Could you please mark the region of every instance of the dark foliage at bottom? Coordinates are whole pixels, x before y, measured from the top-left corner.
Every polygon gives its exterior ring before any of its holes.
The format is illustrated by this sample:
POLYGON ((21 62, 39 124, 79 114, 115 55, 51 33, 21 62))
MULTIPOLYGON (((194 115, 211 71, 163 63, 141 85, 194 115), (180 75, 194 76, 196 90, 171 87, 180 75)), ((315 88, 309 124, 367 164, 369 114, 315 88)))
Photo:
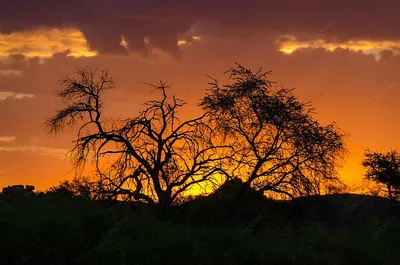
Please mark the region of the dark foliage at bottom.
POLYGON ((0 201, 0 264, 12 265, 17 264, 116 264, 152 265, 163 264, 185 265, 194 264, 326 264, 398 264, 400 253, 397 245, 400 226, 397 203, 375 197, 346 194, 326 196, 312 196, 285 202, 268 200, 253 194, 248 196, 233 212, 226 212, 227 203, 223 196, 216 194, 206 197, 201 197, 172 209, 167 219, 163 221, 157 218, 153 211, 144 205, 133 204, 109 205, 99 202, 73 198, 28 198, 10 201, 0 201))

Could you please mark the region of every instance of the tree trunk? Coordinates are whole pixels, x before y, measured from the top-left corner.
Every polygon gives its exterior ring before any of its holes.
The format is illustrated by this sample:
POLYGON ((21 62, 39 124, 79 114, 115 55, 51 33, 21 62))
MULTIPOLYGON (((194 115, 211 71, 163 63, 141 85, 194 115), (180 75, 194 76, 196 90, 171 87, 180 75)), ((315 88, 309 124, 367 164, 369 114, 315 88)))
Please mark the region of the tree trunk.
POLYGON ((163 192, 159 199, 159 203, 157 205, 159 217, 163 220, 165 220, 166 216, 167 216, 168 212, 171 202, 171 191, 167 190, 163 192))

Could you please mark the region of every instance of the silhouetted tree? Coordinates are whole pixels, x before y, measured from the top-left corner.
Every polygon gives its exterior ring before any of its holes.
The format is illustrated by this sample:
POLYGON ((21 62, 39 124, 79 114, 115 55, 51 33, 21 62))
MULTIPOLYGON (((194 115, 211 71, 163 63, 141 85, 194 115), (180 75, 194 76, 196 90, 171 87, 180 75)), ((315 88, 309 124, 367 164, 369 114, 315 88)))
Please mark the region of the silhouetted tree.
POLYGON ((398 198, 400 194, 400 154, 395 150, 390 151, 385 153, 379 152, 373 152, 367 149, 364 155, 364 159, 361 164, 366 168, 365 178, 378 184, 385 187, 383 191, 387 193, 389 198, 394 199, 398 198))
MULTIPOLYGON (((335 172, 335 167, 346 152, 344 141, 344 136, 333 123, 323 127, 313 116, 313 110, 308 103, 301 102, 293 95, 291 90, 275 86, 273 82, 268 79, 269 72, 263 72, 261 68, 255 73, 238 64, 227 72, 233 83, 220 86, 217 80, 212 78, 211 87, 202 101, 201 105, 205 111, 209 113, 209 122, 215 126, 215 130, 221 133, 224 144, 233 145, 234 151, 231 160, 230 175, 235 175, 243 179, 247 186, 263 192, 270 191, 288 197, 294 197, 300 195, 320 193, 321 187, 326 184, 340 181, 335 172)), ((237 199, 241 197, 242 192, 237 195, 237 199)))
POLYGON ((96 184, 95 182, 91 182, 88 178, 84 177, 74 177, 71 181, 67 180, 62 181, 59 185, 49 188, 46 193, 48 195, 55 198, 79 198, 89 200, 94 199, 96 195, 96 189, 95 191, 96 184))
POLYGON ((77 78, 66 77, 61 82, 61 88, 55 94, 66 104, 65 108, 57 111, 56 115, 48 120, 48 125, 53 133, 62 130, 66 126, 80 123, 74 149, 72 151, 76 167, 84 166, 87 159, 91 155, 96 166, 99 179, 97 186, 98 194, 104 197, 116 199, 142 201, 159 206, 163 214, 176 199, 193 185, 207 181, 214 176, 221 169, 218 165, 224 158, 222 153, 223 146, 216 146, 213 142, 213 131, 204 121, 205 114, 199 117, 184 121, 179 121, 177 111, 187 103, 173 96, 167 96, 167 86, 162 82, 158 85, 150 85, 162 94, 160 100, 152 100, 145 103, 145 108, 136 117, 123 120, 103 118, 103 104, 102 95, 103 91, 115 89, 115 85, 107 71, 103 71, 98 78, 97 71, 90 68, 86 68, 77 72, 77 78))
POLYGON ((74 198, 75 196, 75 192, 73 191, 71 186, 69 182, 67 181, 62 181, 59 185, 50 187, 45 193, 45 196, 54 199, 67 199, 74 198))

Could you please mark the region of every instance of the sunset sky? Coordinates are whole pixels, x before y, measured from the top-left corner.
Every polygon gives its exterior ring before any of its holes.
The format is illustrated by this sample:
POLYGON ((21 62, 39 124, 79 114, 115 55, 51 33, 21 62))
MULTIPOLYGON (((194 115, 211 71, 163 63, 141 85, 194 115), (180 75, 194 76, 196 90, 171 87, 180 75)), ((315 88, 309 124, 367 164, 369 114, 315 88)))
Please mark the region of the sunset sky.
POLYGON ((144 82, 168 81, 172 92, 189 103, 184 115, 197 115, 200 110, 197 105, 209 86, 207 75, 224 80, 223 73, 237 62, 255 70, 262 66, 264 70, 272 70, 271 79, 288 88, 295 88, 296 95, 304 101, 311 101, 317 111, 317 117, 322 123, 335 122, 348 135, 347 140, 350 153, 340 175, 348 184, 359 184, 365 171, 360 165, 364 147, 381 152, 400 147, 400 54, 400 17, 398 13, 400 2, 396 1, 325 1, 318 0, 256 1, 185 1, 150 0, 146 1, 64 0, 0 0, 0 187, 15 184, 32 184, 41 190, 72 176, 72 166, 65 154, 73 146, 74 130, 55 136, 48 136, 43 123, 61 106, 52 93, 58 86, 57 80, 87 65, 108 69, 120 90, 108 95, 105 110, 108 116, 134 116, 140 108, 140 104, 154 96, 144 82))

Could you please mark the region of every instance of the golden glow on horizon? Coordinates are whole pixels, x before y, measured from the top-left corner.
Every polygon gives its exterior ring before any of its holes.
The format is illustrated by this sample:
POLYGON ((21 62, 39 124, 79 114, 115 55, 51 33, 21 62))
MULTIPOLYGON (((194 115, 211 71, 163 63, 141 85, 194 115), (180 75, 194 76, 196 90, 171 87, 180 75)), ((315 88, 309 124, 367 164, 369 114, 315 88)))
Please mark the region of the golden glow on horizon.
POLYGON ((90 50, 86 39, 82 32, 76 29, 70 28, 61 29, 53 28, 40 28, 35 30, 14 32, 7 34, 0 34, 0 57, 5 57, 14 54, 22 54, 28 57, 42 57, 40 58, 52 57, 54 54, 69 51, 68 56, 79 57, 92 57, 97 55, 97 52, 90 50))
POLYGON ((285 54, 289 55, 299 50, 308 48, 315 49, 321 48, 327 51, 333 52, 335 50, 339 48, 349 50, 353 52, 362 52, 368 55, 374 55, 376 60, 380 60, 380 52, 387 50, 391 51, 395 55, 400 54, 400 41, 382 41, 360 40, 352 40, 345 42, 328 42, 325 40, 317 39, 306 41, 299 41, 296 37, 292 35, 287 36, 283 36, 276 41, 279 51, 285 54))

